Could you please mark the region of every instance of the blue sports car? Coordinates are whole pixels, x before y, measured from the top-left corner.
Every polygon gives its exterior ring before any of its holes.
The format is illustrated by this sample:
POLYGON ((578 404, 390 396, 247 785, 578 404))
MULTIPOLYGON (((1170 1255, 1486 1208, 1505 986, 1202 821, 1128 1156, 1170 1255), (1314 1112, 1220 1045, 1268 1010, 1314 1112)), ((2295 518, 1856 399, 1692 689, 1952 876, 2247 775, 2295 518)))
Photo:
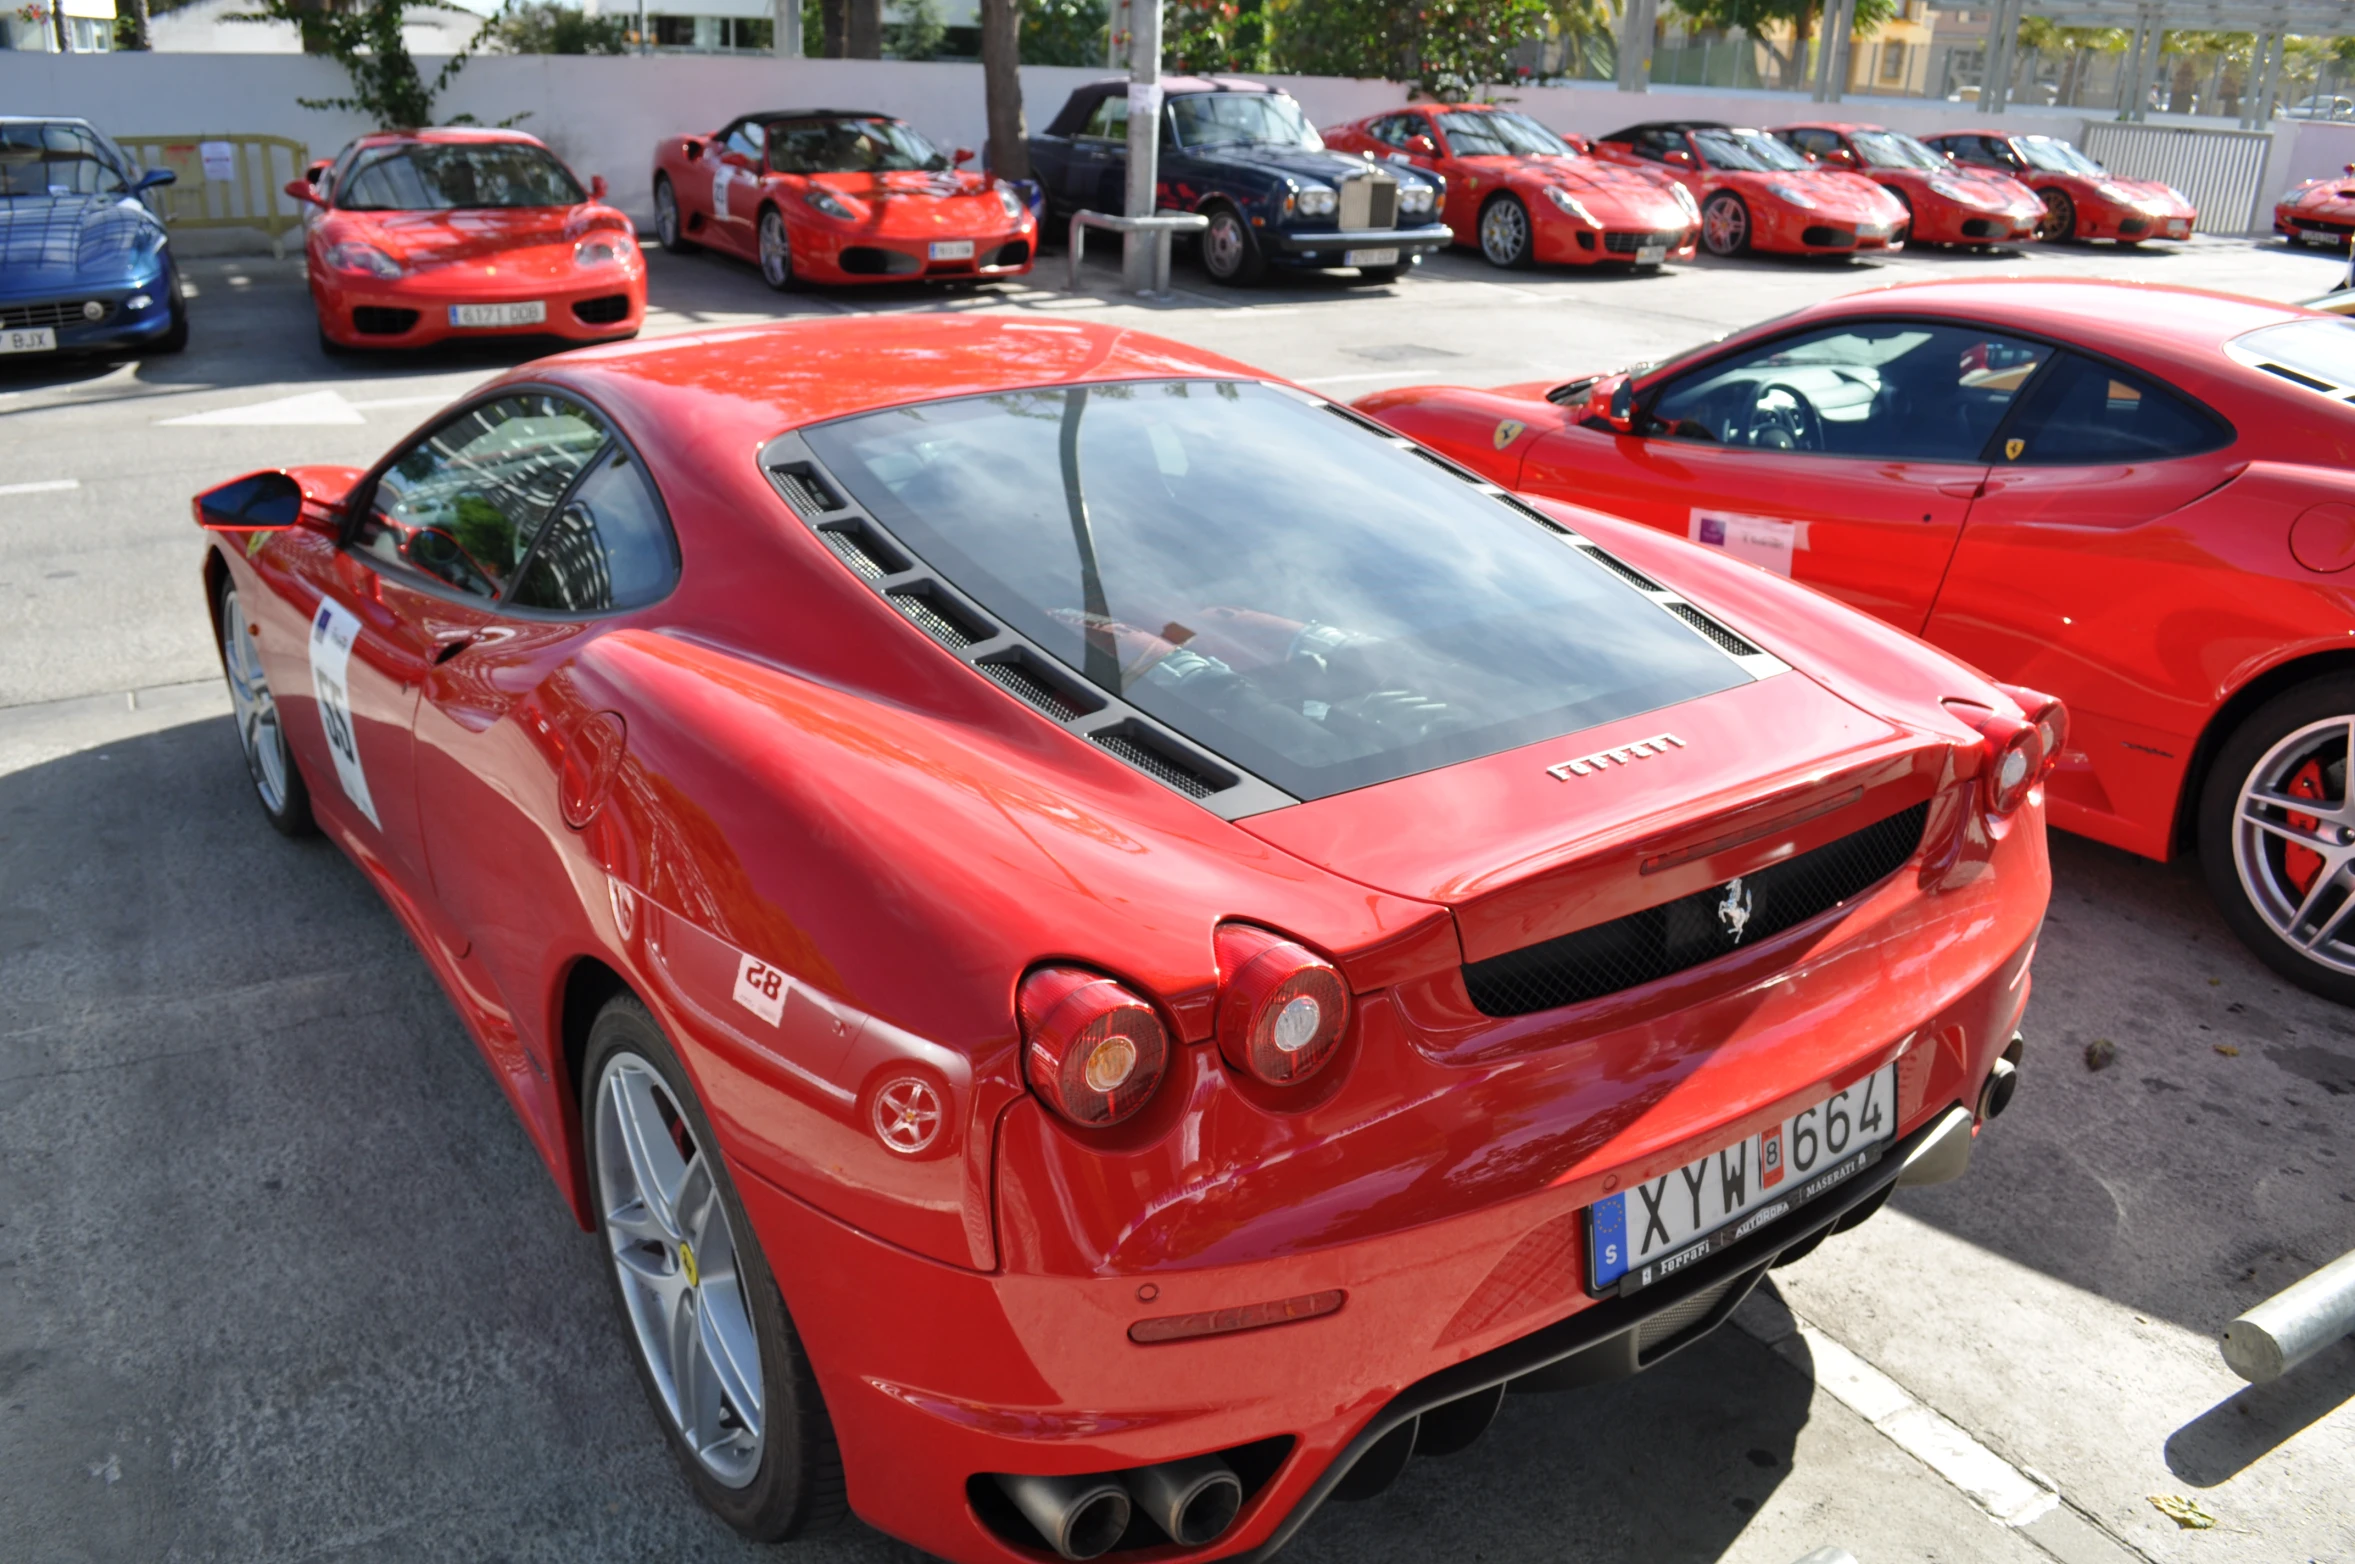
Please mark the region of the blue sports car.
POLYGON ((186 346, 188 327, 184 294, 164 224, 140 199, 140 192, 175 181, 170 170, 139 171, 122 149, 83 120, 0 117, 0 356, 128 350, 175 352, 186 346))

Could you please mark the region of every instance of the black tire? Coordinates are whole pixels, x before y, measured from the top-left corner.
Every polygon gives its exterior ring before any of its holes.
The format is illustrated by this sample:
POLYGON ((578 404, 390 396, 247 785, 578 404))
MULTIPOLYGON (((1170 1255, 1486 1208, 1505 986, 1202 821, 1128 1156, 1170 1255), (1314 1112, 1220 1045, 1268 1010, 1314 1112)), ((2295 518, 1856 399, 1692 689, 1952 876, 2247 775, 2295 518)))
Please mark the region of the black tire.
POLYGON ((799 286, 797 276, 793 269, 789 229, 780 211, 775 206, 763 206, 756 220, 758 268, 765 285, 778 292, 792 292, 799 286))
MULTIPOLYGON (((2198 852, 2210 893, 2227 925, 2262 962, 2300 987, 2343 1004, 2355 1005, 2355 915, 2312 949, 2301 948, 2277 923, 2300 933, 2315 928, 2355 897, 2355 892, 2333 889, 2334 866, 2347 862, 2335 849, 2355 838, 2355 826, 2321 817, 2321 810, 2343 811, 2349 794, 2347 722, 2355 721, 2355 673, 2320 677, 2274 697, 2245 719, 2218 750, 2203 786, 2197 814, 2198 852), (2303 798, 2305 786, 2320 794, 2310 830, 2318 837, 2336 840, 2327 857, 2241 820, 2242 796, 2252 785, 2303 798), (2310 908, 2300 906, 2317 886, 2321 895, 2310 908)), ((2286 823, 2289 810, 2262 809, 2263 817, 2286 823)))
POLYGON ((662 249, 669 253, 680 255, 693 253, 702 247, 685 236, 684 214, 679 211, 674 188, 667 175, 657 175, 654 184, 657 236, 662 249))
POLYGON ((1746 253, 1750 247, 1751 221, 1746 203, 1738 194, 1722 190, 1709 197, 1702 210, 1702 243, 1710 253, 1721 258, 1729 258, 1746 253))
POLYGON ((2044 243, 2070 242, 2076 238, 2077 219, 2072 198, 2057 187, 2036 192, 2045 205, 2047 215, 2037 224, 2036 237, 2044 243))
POLYGON ((1498 192, 1482 206, 1477 232, 1481 253, 1489 263, 1504 269, 1526 269, 1532 265, 1534 250, 1533 226, 1526 204, 1509 192, 1498 192))
POLYGON ((165 354, 174 354, 184 351, 189 341, 189 322, 185 301, 176 291, 170 299, 170 323, 166 332, 155 342, 154 351, 165 354))
POLYGON ((1198 248, 1205 271, 1211 280, 1224 286, 1245 287, 1256 285, 1264 278, 1267 263, 1248 224, 1233 207, 1220 206, 1208 213, 1210 226, 1201 236, 1198 248))
POLYGON ((705 1113, 659 1025, 636 997, 625 993, 608 1002, 591 1025, 580 1076, 582 1129, 599 1244, 612 1253, 605 1201, 600 1197, 598 1105, 608 1070, 625 1061, 653 1071, 676 1109, 685 1146, 716 1148, 708 1159, 717 1193, 733 1233, 735 1268, 759 1350, 765 1413, 759 1463, 743 1486, 725 1486, 707 1469, 681 1435, 638 1339, 615 1261, 604 1266, 639 1377, 665 1437, 699 1500, 742 1535, 757 1542, 775 1542, 826 1530, 848 1514, 839 1450, 817 1381, 732 1181, 705 1113))
POLYGON ((275 717, 275 702, 261 668, 248 617, 241 608, 235 584, 224 574, 215 590, 213 606, 217 648, 233 703, 232 719, 258 804, 275 830, 293 840, 317 833, 307 783, 275 717), (257 683, 273 714, 267 722, 249 721, 252 686, 257 683), (239 648, 234 667, 231 646, 239 648))

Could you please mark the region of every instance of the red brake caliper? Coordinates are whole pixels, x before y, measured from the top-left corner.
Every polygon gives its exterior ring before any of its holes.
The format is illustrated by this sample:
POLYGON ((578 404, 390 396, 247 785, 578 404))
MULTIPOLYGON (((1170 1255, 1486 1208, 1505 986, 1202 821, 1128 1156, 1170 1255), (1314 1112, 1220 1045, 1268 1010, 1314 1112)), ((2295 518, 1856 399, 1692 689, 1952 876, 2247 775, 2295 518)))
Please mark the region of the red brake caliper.
MULTIPOLYGON (((2283 848, 2283 872, 2301 897, 2309 891, 2324 862, 2321 854, 2295 843, 2284 843, 2283 848)), ((2318 761, 2310 759, 2295 772, 2284 790, 2289 796, 2318 800, 2324 799, 2322 771, 2318 761)), ((2318 830, 2318 819, 2289 811, 2286 818, 2296 828, 2307 831, 2318 830)))

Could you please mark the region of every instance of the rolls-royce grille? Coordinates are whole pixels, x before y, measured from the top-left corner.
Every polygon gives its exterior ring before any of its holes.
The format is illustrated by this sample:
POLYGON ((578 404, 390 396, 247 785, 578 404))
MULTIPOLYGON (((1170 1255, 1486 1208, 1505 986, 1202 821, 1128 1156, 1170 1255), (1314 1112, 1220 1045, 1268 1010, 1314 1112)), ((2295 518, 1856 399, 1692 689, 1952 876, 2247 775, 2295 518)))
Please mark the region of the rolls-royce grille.
POLYGON ((1399 189, 1395 180, 1386 175, 1369 174, 1342 180, 1338 195, 1337 225, 1341 230, 1384 229, 1396 227, 1399 189))
MULTIPOLYGON (((75 299, 0 307, 0 329, 24 329, 42 327, 80 326, 94 323, 85 310, 85 300, 75 299)), ((98 300, 102 313, 97 319, 102 322, 112 311, 112 306, 98 300)))
POLYGON ((1465 964, 1462 973, 1474 1005, 1489 1017, 1515 1016, 1563 1006, 1637 987, 1764 940, 1847 902, 1901 868, 1920 846, 1929 808, 1926 802, 1734 881, 1503 955, 1465 964))
POLYGON ((1611 232, 1604 235, 1604 248, 1609 254, 1630 254, 1647 247, 1674 247, 1682 235, 1676 232, 1660 231, 1656 232, 1611 232))

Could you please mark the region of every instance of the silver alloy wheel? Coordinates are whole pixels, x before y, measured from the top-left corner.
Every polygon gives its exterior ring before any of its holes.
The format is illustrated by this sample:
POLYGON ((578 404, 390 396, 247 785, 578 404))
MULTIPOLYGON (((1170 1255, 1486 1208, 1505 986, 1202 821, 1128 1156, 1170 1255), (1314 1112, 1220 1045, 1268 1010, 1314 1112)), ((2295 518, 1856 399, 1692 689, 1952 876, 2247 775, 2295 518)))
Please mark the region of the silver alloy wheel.
POLYGON ((220 605, 220 633, 225 671, 239 737, 254 783, 266 808, 275 816, 286 809, 288 789, 288 759, 274 699, 261 664, 253 636, 247 628, 235 588, 224 591, 220 605))
POLYGON ((638 1346, 668 1415, 704 1470, 729 1489, 746 1487, 758 1473, 763 1449, 763 1379, 758 1342, 737 1260, 737 1245, 709 1159, 693 1140, 666 1081, 643 1057, 622 1050, 609 1059, 597 1084, 593 1165, 602 1223, 638 1346))
POLYGON ((1202 240, 1205 266, 1212 276, 1223 279, 1237 275, 1243 267, 1247 239, 1240 220, 1233 212, 1223 210, 1214 214, 1202 240))
POLYGON ((1748 223, 1746 207, 1737 197, 1721 194, 1710 201, 1703 213, 1703 237, 1706 246, 1713 255, 1728 256, 1739 253, 1746 244, 1748 223))
POLYGON ((764 280, 771 288, 782 290, 791 282, 792 266, 789 239, 781 217, 773 207, 762 211, 758 232, 760 268, 764 280))
POLYGON ((1525 252, 1530 239, 1527 213, 1516 200, 1507 197, 1493 200, 1482 214, 1479 229, 1481 248, 1486 259, 1499 267, 1512 267, 1525 252))
POLYGON ((2355 822, 2355 801, 2348 796, 2349 756, 2355 745, 2355 716, 2334 716, 2303 725, 2273 745, 2242 780, 2235 806, 2232 843, 2234 863, 2244 897, 2272 931, 2302 957, 2340 974, 2355 975, 2355 822), (2288 792, 2302 777, 2324 797, 2302 798, 2288 792), (2335 784, 2337 800, 2327 796, 2335 784))
POLYGON ((675 193, 669 181, 664 179, 657 182, 655 192, 658 240, 665 249, 675 248, 678 242, 680 223, 675 193))

